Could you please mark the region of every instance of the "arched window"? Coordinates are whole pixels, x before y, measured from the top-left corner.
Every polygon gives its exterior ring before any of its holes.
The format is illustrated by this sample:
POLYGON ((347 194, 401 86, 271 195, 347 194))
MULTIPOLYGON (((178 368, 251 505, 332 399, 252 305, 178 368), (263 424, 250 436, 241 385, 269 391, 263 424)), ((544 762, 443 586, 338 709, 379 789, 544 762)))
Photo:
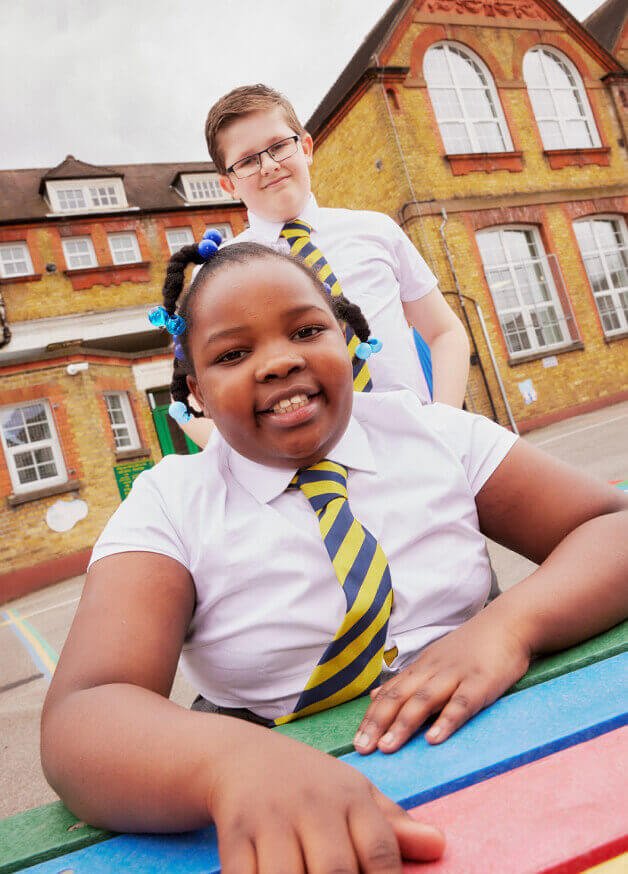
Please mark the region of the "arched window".
POLYGON ((611 335, 628 331, 628 237, 624 220, 621 216, 600 216, 574 222, 574 228, 605 334, 611 335))
POLYGON ((458 154, 513 151, 513 147, 491 74, 479 58, 466 48, 454 43, 439 43, 430 47, 425 56, 423 67, 424 75, 447 154, 458 154))
POLYGON ((523 72, 534 113, 545 149, 584 148, 600 147, 600 141, 581 77, 572 63, 557 50, 539 46, 528 51, 524 59, 523 72))
POLYGON ((530 226, 493 228, 476 234, 486 277, 510 354, 515 357, 559 346, 571 342, 563 310, 553 278, 553 273, 539 235, 536 229, 530 226))

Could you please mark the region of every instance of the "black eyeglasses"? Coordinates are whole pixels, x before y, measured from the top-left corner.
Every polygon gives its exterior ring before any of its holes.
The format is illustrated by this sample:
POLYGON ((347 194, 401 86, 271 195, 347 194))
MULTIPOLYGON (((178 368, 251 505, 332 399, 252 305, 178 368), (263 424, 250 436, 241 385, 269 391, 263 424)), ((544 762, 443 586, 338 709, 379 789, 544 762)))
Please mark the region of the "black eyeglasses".
POLYGON ((294 154, 297 150, 300 137, 295 135, 276 142, 267 148, 255 154, 242 158, 226 169, 228 174, 232 172, 237 178, 242 179, 255 175, 261 169, 261 155, 268 154, 273 161, 280 163, 294 154))

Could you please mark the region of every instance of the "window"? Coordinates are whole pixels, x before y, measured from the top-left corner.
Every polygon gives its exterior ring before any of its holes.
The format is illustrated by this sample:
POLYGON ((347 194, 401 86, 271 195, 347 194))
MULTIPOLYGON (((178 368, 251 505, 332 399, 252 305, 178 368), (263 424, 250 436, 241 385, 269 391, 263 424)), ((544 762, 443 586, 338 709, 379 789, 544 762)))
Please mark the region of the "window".
POLYGON ((452 43, 441 43, 433 46, 427 51, 424 61, 424 74, 446 152, 452 154, 512 151, 513 147, 496 90, 491 75, 483 63, 467 49, 452 43))
POLYGON ((582 80, 573 64, 559 52, 543 47, 538 47, 527 52, 523 67, 524 77, 545 150, 600 147, 600 142, 582 80))
POLYGON ((116 178, 109 179, 71 180, 51 180, 46 182, 47 195, 53 212, 73 212, 82 211, 115 210, 128 207, 122 179, 116 178))
POLYGON ((188 227, 181 228, 169 229, 166 232, 167 241, 171 255, 180 250, 183 246, 193 244, 194 240, 192 229, 188 227))
POLYGON ((624 220, 618 216, 582 220, 574 223, 574 228, 603 326, 604 333, 609 336, 628 330, 628 237, 624 220))
POLYGON ((529 354, 572 342, 565 324, 566 320, 557 293, 548 259, 536 230, 532 228, 501 228, 476 234, 486 277, 508 347, 512 356, 529 354))
POLYGON ((185 199, 189 201, 204 202, 230 200, 232 199, 220 186, 218 174, 214 173, 199 174, 182 174, 181 179, 182 180, 185 199))
POLYGON ((220 232, 224 240, 233 238, 233 231, 231 225, 228 223, 222 223, 220 224, 209 224, 206 226, 206 230, 214 229, 220 232))
POLYGON ((139 447, 139 440, 127 392, 112 392, 104 395, 108 415, 114 438, 116 450, 134 449, 139 447))
POLYGON ((114 264, 123 264, 136 263, 141 261, 140 250, 135 232, 127 232, 125 233, 114 233, 108 235, 108 240, 111 253, 114 264))
POLYGON ((63 248, 67 266, 69 270, 94 267, 98 266, 91 238, 89 237, 75 237, 62 239, 63 248))
POLYGON ((33 268, 28 248, 26 242, 14 242, 0 245, 0 277, 4 278, 8 278, 33 274, 33 268))
POLYGON ((43 400, 24 405, 0 408, 0 425, 2 442, 13 487, 15 492, 24 492, 68 481, 62 455, 48 403, 43 400))

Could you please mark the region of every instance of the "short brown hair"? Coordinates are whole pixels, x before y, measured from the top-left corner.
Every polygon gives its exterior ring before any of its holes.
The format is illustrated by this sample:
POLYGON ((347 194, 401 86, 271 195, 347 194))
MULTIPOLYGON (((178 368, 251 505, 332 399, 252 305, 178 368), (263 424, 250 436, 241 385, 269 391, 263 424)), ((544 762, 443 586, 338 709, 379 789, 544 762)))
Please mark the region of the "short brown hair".
POLYGON ((205 134, 209 153, 219 173, 224 175, 227 171, 218 139, 219 132, 238 119, 250 113, 262 110, 271 110, 276 107, 283 109, 288 125, 297 134, 302 135, 306 132, 298 118, 292 105, 282 93, 262 84, 243 86, 234 89, 219 99, 209 110, 205 126, 205 134))

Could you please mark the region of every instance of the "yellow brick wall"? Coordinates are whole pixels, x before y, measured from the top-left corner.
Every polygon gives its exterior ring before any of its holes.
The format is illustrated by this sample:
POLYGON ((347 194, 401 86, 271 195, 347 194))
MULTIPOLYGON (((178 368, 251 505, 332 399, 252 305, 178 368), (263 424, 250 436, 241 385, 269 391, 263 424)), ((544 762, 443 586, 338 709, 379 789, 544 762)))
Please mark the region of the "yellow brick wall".
MULTIPOLYGON (((581 190, 585 200, 613 196, 616 200, 628 178, 625 150, 618 145, 621 134, 611 96, 599 80, 606 71, 567 33, 551 33, 562 40, 563 50, 587 69, 587 92, 597 119, 602 145, 611 147, 610 166, 589 165, 552 170, 547 162, 522 79, 512 77, 521 59, 520 38, 533 32, 519 28, 446 24, 446 37, 470 45, 490 65, 499 65, 499 92, 516 150, 523 151, 523 172, 496 171, 454 176, 447 160, 427 91, 418 76, 410 74, 412 84, 394 83, 400 110, 387 109, 382 83, 371 81, 365 92, 316 144, 312 185, 321 205, 381 210, 399 221, 399 210, 410 200, 419 201, 418 217, 409 221, 404 228, 439 279, 442 291, 455 292, 454 278, 447 263, 439 228, 443 218, 431 214, 433 201, 452 201, 475 198, 474 211, 481 209, 481 199, 489 196, 509 207, 515 195, 531 195, 542 202, 551 191, 556 199, 576 199, 581 190)), ((569 217, 560 202, 539 207, 544 241, 551 241, 546 250, 557 255, 584 349, 557 353, 558 367, 545 368, 541 360, 511 365, 481 266, 473 229, 465 219, 464 206, 449 212, 446 233, 461 291, 479 303, 515 418, 519 424, 628 391, 627 340, 605 341, 569 217), (517 384, 531 377, 539 397, 535 403, 525 406, 517 384)), ((506 412, 472 302, 467 309, 499 420, 507 424, 506 412)), ((430 24, 413 22, 386 63, 390 66, 409 66, 412 46, 430 24)), ((467 398, 468 406, 489 413, 488 400, 478 368, 472 368, 467 398)), ((446 297, 460 316, 460 305, 452 294, 446 297)), ((590 212, 605 211, 592 203, 590 212)))

